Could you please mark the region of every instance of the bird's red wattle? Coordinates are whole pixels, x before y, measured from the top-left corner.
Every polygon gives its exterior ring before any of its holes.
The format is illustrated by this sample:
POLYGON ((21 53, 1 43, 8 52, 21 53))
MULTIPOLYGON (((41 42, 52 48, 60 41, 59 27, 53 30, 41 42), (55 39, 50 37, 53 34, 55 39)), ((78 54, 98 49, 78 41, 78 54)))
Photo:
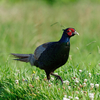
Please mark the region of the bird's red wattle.
POLYGON ((66 33, 70 36, 72 35, 72 32, 70 32, 66 33))

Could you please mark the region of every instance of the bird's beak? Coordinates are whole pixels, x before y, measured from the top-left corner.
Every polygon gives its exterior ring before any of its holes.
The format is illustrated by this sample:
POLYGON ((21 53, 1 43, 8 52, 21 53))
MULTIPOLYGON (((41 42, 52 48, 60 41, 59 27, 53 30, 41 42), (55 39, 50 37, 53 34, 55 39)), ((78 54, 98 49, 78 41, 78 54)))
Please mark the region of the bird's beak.
POLYGON ((79 34, 76 30, 74 33, 76 36, 76 34, 79 35, 79 34))

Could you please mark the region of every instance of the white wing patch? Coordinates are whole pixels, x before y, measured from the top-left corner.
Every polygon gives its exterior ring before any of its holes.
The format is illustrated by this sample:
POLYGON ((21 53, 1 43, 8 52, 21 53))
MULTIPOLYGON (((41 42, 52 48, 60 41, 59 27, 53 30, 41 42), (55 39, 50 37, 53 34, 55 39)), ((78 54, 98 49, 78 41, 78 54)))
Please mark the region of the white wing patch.
POLYGON ((47 48, 43 45, 45 44, 43 44, 38 47, 36 49, 34 53, 34 56, 37 61, 40 56, 42 52, 43 54, 43 51, 47 48))

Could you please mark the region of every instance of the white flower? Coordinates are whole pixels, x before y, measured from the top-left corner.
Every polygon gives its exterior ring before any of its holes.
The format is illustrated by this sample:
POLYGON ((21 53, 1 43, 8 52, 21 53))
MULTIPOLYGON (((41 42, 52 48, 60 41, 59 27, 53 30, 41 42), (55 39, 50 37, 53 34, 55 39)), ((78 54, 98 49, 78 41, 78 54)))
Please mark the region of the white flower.
POLYGON ((17 80, 15 80, 15 83, 18 84, 20 82, 17 80))
POLYGON ((88 84, 85 83, 83 83, 83 87, 84 87, 88 84))
POLYGON ((93 100, 94 98, 94 93, 89 93, 89 96, 90 100, 93 100))
POLYGON ((95 87, 98 88, 99 88, 99 84, 95 84, 95 87))
POLYGON ((64 95, 65 99, 67 96, 68 95, 64 95))
POLYGON ((79 98, 77 97, 74 98, 77 100, 79 100, 79 98))
POLYGON ((33 77, 35 74, 32 74, 33 77))
POLYGON ((71 86, 68 86, 68 89, 71 90, 71 86))
POLYGON ((79 70, 80 74, 82 71, 83 70, 79 70))
POLYGON ((79 48, 77 46, 76 48, 79 50, 79 48))
POLYGON ((73 97, 69 96, 68 97, 69 99, 73 99, 73 97))
POLYGON ((98 72, 97 75, 100 75, 98 72))
POLYGON ((68 80, 66 80, 64 81, 62 82, 65 83, 68 85, 69 85, 69 81, 68 80))
POLYGON ((75 80, 75 83, 79 83, 79 81, 77 77, 75 80))
POLYGON ((39 76, 38 76, 34 79, 39 80, 39 76))
POLYGON ((87 81, 87 79, 84 79, 85 84, 87 81))
POLYGON ((53 73, 57 75, 59 74, 57 73, 53 73))
POLYGON ((52 82, 54 79, 54 77, 51 77, 52 82))
POLYGON ((50 83, 51 85, 53 84, 51 83, 50 83))
POLYGON ((82 95, 83 93, 83 91, 81 90, 82 95))
POLYGON ((69 99, 64 97, 63 100, 71 100, 69 99))
POLYGON ((91 77, 91 73, 89 73, 89 77, 91 77))
POLYGON ((64 95, 63 100, 71 100, 67 98, 66 97, 68 96, 64 95))
POLYGON ((95 87, 94 86, 94 83, 90 83, 91 88, 95 87))

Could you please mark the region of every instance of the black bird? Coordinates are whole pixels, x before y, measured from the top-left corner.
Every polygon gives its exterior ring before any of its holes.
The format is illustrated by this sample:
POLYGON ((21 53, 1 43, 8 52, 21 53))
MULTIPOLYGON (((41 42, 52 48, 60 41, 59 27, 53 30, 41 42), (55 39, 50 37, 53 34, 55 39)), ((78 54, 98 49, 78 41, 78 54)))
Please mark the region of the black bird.
POLYGON ((63 81, 62 78, 58 75, 54 74, 54 71, 58 68, 65 64, 67 61, 69 56, 70 46, 70 37, 75 36, 73 35, 78 34, 79 36, 78 32, 76 32, 74 28, 68 28, 63 30, 63 34, 60 40, 55 42, 51 42, 45 43, 37 47, 34 53, 35 54, 18 54, 10 53, 14 56, 18 58, 19 59, 13 59, 15 60, 24 62, 28 62, 32 65, 30 66, 35 66, 40 68, 41 69, 45 70, 46 74, 48 80, 50 80, 50 74, 56 77, 56 78, 61 80, 61 81, 63 85, 63 81))

